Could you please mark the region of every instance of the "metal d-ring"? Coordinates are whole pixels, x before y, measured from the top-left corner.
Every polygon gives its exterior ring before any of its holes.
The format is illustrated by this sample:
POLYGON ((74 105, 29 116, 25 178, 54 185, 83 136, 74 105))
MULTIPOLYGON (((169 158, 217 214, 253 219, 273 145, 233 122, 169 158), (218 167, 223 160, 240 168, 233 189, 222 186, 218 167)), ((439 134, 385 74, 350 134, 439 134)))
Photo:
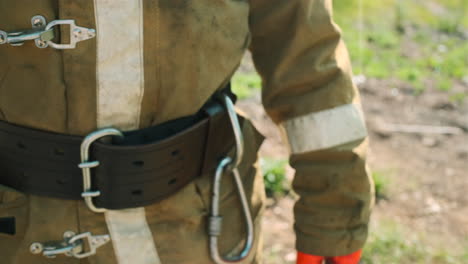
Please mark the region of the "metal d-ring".
POLYGON ((226 95, 223 99, 229 116, 236 140, 236 156, 234 160, 228 156, 222 159, 215 172, 212 194, 211 213, 209 220, 208 231, 210 238, 210 254, 213 261, 217 264, 239 263, 248 257, 253 247, 254 235, 254 229, 252 217, 238 168, 243 156, 243 138, 241 128, 234 107, 232 100, 226 95), (221 234, 222 226, 222 216, 219 215, 219 210, 220 194, 222 177, 228 170, 233 175, 244 215, 246 226, 246 237, 243 250, 236 256, 227 258, 221 256, 219 252, 218 243, 218 239, 221 234))
POLYGON ((81 156, 81 163, 77 166, 82 169, 83 183, 83 191, 82 195, 88 208, 92 211, 97 213, 101 213, 107 210, 103 208, 97 208, 94 204, 92 199, 101 195, 100 190, 91 191, 91 169, 100 165, 99 161, 89 161, 89 151, 92 144, 97 140, 103 137, 108 136, 113 136, 124 137, 123 133, 117 129, 111 128, 107 128, 105 129, 99 130, 91 133, 85 137, 81 144, 80 152, 81 156))

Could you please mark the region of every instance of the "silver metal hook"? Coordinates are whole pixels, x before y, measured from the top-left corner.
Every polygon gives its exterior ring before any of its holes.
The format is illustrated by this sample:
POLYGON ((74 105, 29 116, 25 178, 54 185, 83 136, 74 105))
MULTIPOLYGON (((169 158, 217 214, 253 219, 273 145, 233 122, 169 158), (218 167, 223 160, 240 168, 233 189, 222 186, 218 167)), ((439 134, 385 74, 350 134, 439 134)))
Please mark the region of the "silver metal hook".
POLYGON ((236 143, 236 154, 234 159, 227 157, 221 160, 216 170, 214 180, 212 193, 211 214, 209 220, 208 231, 210 238, 210 251, 211 257, 215 263, 220 264, 238 263, 246 259, 253 248, 254 234, 254 229, 253 222, 247 198, 239 172, 238 167, 242 160, 244 152, 244 141, 240 124, 237 115, 235 111, 234 104, 229 96, 224 95, 223 100, 229 116, 234 134, 236 143), (227 258, 221 256, 218 247, 218 238, 221 234, 222 226, 222 216, 219 215, 219 206, 222 177, 226 171, 230 171, 234 178, 246 224, 246 237, 243 250, 236 256, 227 258))
POLYGON ((219 164, 216 170, 213 188, 213 194, 211 208, 211 213, 209 221, 210 251, 211 257, 215 263, 220 264, 238 263, 247 258, 253 247, 254 235, 254 230, 253 221, 241 178, 238 169, 234 168, 232 171, 241 203, 246 225, 246 238, 243 250, 236 256, 229 258, 224 258, 220 255, 218 247, 218 238, 221 234, 222 226, 222 216, 219 215, 219 206, 221 181, 226 169, 231 165, 233 160, 229 157, 225 157, 219 164))
POLYGON ((224 103, 226 107, 228 115, 230 119, 234 134, 236 142, 236 157, 233 163, 233 167, 238 167, 240 164, 242 160, 244 152, 244 141, 241 127, 237 115, 235 111, 234 104, 230 97, 228 95, 224 95, 224 103))

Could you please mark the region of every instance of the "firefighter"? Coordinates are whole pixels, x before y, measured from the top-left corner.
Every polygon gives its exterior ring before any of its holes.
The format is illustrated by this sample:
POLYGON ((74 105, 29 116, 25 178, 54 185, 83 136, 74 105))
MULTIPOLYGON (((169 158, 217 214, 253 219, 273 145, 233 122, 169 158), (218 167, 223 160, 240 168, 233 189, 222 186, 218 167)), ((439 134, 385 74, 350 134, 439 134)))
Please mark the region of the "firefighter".
POLYGON ((0 262, 7 264, 105 264, 109 263, 172 264, 225 263, 232 260, 241 263, 261 263, 261 232, 268 232, 268 226, 260 227, 264 198, 263 178, 256 168, 257 151, 263 139, 247 119, 233 114, 234 98, 227 87, 246 50, 251 50, 256 68, 263 79, 262 102, 268 114, 284 133, 291 150, 290 163, 296 171, 293 187, 300 197, 294 208, 298 256, 297 264, 316 264, 326 260, 338 264, 357 263, 366 238, 372 197, 372 184, 365 164, 366 132, 357 89, 352 82, 347 50, 333 21, 331 0, 135 0, 131 1, 119 0, 18 0, 0 2, 0 169, 0 262))

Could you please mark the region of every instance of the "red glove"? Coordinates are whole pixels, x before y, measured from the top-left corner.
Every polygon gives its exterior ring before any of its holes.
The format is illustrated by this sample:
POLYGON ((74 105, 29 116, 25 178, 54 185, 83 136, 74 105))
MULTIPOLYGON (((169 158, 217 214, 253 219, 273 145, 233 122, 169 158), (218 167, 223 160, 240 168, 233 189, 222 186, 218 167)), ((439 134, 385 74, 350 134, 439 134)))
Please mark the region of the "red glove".
POLYGON ((318 256, 306 254, 301 252, 298 252, 297 257, 297 264, 322 264, 325 259, 325 257, 318 256))
POLYGON ((345 256, 331 257, 324 257, 311 255, 300 252, 298 252, 297 259, 297 264, 322 264, 324 260, 328 262, 325 263, 334 264, 358 264, 361 257, 362 251, 363 250, 360 250, 356 252, 345 256))

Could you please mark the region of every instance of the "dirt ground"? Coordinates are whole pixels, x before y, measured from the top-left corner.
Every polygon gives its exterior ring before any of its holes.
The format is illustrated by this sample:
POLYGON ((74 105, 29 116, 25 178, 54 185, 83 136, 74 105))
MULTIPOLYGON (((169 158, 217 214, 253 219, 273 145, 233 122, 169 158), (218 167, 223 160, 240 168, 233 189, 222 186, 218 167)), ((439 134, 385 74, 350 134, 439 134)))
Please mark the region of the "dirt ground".
MULTIPOLYGON (((468 179, 467 175, 468 167, 468 104, 457 104, 451 101, 446 92, 435 91, 429 82, 426 91, 419 95, 414 94, 413 90, 397 80, 367 80, 361 77, 356 79, 360 88, 370 136, 370 147, 369 162, 373 170, 384 177, 386 186, 385 197, 376 204, 372 218, 372 228, 377 230, 380 222, 393 221, 409 230, 408 237, 416 236, 424 243, 436 247, 441 246, 455 250, 466 244, 468 236, 468 179), (447 131, 440 131, 440 126, 448 126, 447 131), (393 131, 400 130, 418 130, 416 131, 393 131)), ((294 202, 292 197, 286 197, 268 208, 264 222, 265 244, 264 257, 267 264, 291 263, 295 261, 292 208, 294 202)), ((261 150, 261 155, 266 157, 287 158, 287 152, 282 143, 279 133, 276 128, 266 116, 260 103, 260 94, 252 98, 240 101, 237 106, 252 118, 257 127, 267 138, 261 150)), ((453 91, 468 92, 468 83, 457 83, 453 91)), ((293 173, 292 168, 287 175, 292 178, 293 173)))

